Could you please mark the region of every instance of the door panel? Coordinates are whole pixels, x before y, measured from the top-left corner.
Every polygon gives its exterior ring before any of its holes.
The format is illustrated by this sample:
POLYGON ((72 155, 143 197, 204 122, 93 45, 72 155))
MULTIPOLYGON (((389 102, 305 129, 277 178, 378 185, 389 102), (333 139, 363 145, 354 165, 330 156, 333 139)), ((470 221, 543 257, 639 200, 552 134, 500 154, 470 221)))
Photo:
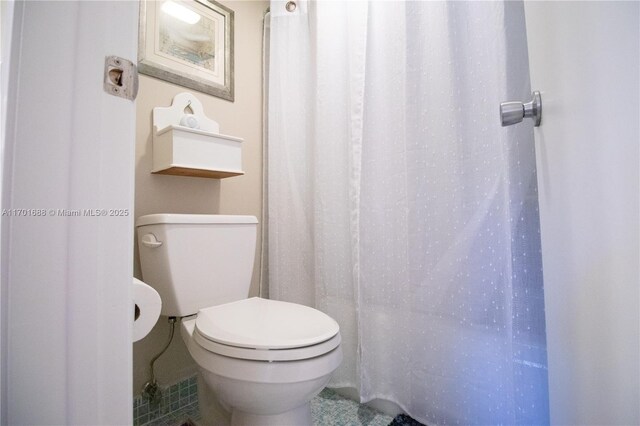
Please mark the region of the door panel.
POLYGON ((542 92, 543 115, 542 126, 535 129, 544 276, 551 418, 552 424, 639 424, 639 364, 639 220, 639 60, 639 2, 540 2, 526 1, 525 5, 532 88, 542 92))
POLYGON ((2 422, 9 424, 130 424, 132 419, 132 282, 134 142, 135 106, 133 102, 106 94, 103 90, 103 71, 105 56, 116 55, 135 60, 137 40, 137 2, 78 2, 16 2, 10 69, 10 85, 4 158, 2 204, 9 213, 2 215, 2 255, 3 307, 2 422), (109 209, 129 210, 129 216, 110 216, 109 209), (88 215, 85 210, 108 210, 106 215, 88 215))

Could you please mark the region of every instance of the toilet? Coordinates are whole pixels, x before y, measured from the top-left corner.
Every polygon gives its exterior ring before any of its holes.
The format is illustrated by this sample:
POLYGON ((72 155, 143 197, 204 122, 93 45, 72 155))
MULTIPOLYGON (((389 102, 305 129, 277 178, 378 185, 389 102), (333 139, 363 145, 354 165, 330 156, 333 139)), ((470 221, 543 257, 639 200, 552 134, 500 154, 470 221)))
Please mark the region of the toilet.
POLYGON ((200 372, 198 391, 204 424, 220 423, 220 419, 207 418, 217 411, 212 406, 222 407, 233 425, 312 425, 309 401, 323 389, 342 360, 341 338, 338 324, 329 316, 315 309, 303 305, 248 296, 254 263, 257 228, 257 219, 252 216, 161 214, 141 216, 136 223, 143 280, 157 290, 162 300, 162 315, 181 318, 181 335, 200 372), (213 395, 215 400, 204 396, 213 395))

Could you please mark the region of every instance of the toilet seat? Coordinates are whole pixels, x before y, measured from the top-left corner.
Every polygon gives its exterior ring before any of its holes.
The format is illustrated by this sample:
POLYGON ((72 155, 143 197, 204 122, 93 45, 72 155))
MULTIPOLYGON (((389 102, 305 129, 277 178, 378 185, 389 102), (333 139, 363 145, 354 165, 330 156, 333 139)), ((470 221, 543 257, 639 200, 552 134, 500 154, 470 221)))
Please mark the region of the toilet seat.
POLYGON ((201 309, 196 317, 193 341, 208 351, 233 358, 263 361, 291 361, 311 358, 323 355, 335 349, 341 342, 338 324, 331 318, 318 310, 305 306, 286 302, 257 298, 250 298, 222 305, 201 309))
POLYGON ((193 338, 194 342, 207 351, 232 358, 257 361, 291 361, 307 359, 321 356, 329 352, 338 347, 341 342, 340 333, 329 340, 316 345, 295 349, 273 350, 242 348, 213 342, 203 337, 196 329, 193 334, 193 338))

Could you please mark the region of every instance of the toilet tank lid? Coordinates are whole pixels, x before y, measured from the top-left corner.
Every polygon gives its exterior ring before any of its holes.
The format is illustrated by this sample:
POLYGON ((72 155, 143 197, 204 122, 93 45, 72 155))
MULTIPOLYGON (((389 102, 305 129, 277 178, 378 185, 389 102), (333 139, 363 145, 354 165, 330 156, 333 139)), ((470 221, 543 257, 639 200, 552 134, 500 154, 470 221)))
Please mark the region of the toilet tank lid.
POLYGON ((139 217, 136 221, 136 227, 158 224, 254 224, 258 223, 256 216, 242 215, 222 215, 200 214, 152 214, 139 217))

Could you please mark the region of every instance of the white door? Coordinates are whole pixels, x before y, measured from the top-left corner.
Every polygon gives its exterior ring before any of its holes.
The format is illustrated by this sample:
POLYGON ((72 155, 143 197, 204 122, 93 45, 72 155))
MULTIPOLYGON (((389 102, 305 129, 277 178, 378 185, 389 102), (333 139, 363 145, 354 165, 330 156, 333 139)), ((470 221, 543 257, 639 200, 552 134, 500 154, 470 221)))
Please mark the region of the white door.
POLYGON ((16 2, 11 42, 2 179, 2 211, 1 364, 1 423, 13 425, 131 424, 132 417, 132 275, 135 103, 103 92, 103 68, 107 54, 135 60, 137 41, 137 2, 77 2, 16 2))
POLYGON ((535 129, 545 293, 551 420, 552 424, 636 425, 640 423, 639 250, 639 130, 640 110, 639 106, 640 2, 540 2, 526 1, 525 8, 532 88, 541 91, 543 108, 542 125, 535 129))

